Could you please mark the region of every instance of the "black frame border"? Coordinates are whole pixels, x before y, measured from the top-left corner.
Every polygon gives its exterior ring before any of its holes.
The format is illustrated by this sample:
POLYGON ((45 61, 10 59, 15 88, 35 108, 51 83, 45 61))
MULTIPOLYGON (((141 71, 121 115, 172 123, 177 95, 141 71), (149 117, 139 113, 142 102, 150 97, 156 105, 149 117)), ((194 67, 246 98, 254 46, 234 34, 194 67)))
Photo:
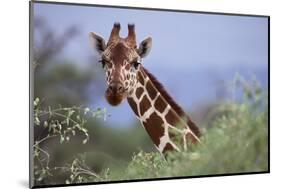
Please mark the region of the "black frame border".
POLYGON ((105 184, 128 183, 135 182, 152 181, 171 180, 180 179, 201 178, 230 176, 249 175, 262 174, 266 174, 270 173, 270 15, 247 14, 233 13, 217 12, 201 11, 197 11, 178 9, 165 9, 161 8, 139 7, 128 6, 110 5, 93 4, 83 3, 61 2, 50 1, 30 0, 29 3, 29 188, 39 188, 62 187, 75 186, 92 185, 105 184), (33 24, 32 20, 33 16, 33 3, 44 4, 80 6, 95 7, 106 8, 129 9, 137 10, 154 11, 174 12, 183 13, 206 14, 214 15, 233 16, 258 17, 268 18, 268 74, 268 171, 254 172, 228 173, 221 174, 205 175, 188 176, 170 177, 156 178, 140 179, 104 181, 105 182, 91 182, 72 184, 63 184, 45 185, 41 185, 35 186, 32 180, 33 170, 33 161, 32 157, 33 149, 33 128, 32 130, 33 122, 33 87, 32 60, 33 34, 33 24))

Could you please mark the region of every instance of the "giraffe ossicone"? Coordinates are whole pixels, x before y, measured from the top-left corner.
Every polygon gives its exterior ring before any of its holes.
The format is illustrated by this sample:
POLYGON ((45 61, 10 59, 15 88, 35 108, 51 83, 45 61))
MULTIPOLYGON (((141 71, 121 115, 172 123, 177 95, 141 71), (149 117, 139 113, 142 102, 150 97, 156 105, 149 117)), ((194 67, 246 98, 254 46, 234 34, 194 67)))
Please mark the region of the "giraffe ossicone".
POLYGON ((189 143, 195 143, 200 142, 200 130, 185 113, 179 105, 175 102, 156 78, 141 65, 140 61, 149 54, 152 46, 152 38, 150 37, 142 41, 137 48, 135 26, 132 24, 128 24, 128 36, 125 38, 120 37, 119 33, 121 28, 120 23, 114 23, 108 42, 106 43, 102 37, 90 31, 90 37, 91 43, 100 54, 101 58, 100 62, 105 70, 106 80, 108 87, 105 92, 105 96, 109 104, 116 106, 126 99, 137 117, 149 135, 158 150, 162 153, 171 150, 177 150, 186 149, 189 143))

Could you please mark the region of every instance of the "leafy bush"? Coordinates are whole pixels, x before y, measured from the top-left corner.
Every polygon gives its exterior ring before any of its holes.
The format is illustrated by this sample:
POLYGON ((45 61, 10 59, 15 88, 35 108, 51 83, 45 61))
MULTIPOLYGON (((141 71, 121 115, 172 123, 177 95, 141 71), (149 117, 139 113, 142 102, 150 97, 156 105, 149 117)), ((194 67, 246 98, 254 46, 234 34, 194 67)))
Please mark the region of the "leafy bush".
POLYGON ((91 117, 95 118, 102 117, 106 120, 106 110, 98 108, 98 109, 94 111, 89 109, 88 107, 84 108, 80 107, 60 107, 53 109, 49 106, 47 110, 41 109, 39 97, 34 100, 34 130, 36 131, 37 127, 44 131, 47 130, 47 134, 42 136, 43 135, 36 135, 33 146, 34 170, 34 176, 33 180, 38 184, 44 184, 48 180, 55 174, 57 174, 57 170, 67 171, 70 172, 70 179, 66 179, 66 183, 74 182, 81 182, 85 180, 80 174, 93 176, 95 175, 99 178, 95 173, 81 164, 79 159, 75 158, 71 165, 67 165, 62 167, 58 167, 56 166, 50 167, 50 154, 47 149, 43 147, 44 142, 49 140, 55 138, 59 139, 60 144, 70 141, 74 136, 80 135, 78 138, 81 138, 81 134, 85 136, 82 139, 82 144, 86 144, 90 138, 88 130, 85 126, 87 117, 91 117))
POLYGON ((201 139, 201 144, 181 153, 173 152, 168 154, 166 162, 161 159, 159 154, 145 154, 141 153, 133 157, 132 161, 125 172, 130 175, 119 174, 125 179, 128 178, 151 178, 160 177, 183 176, 204 175, 230 173, 255 172, 265 171, 268 170, 268 149, 267 143, 268 139, 266 115, 262 113, 254 117, 248 111, 247 107, 243 105, 230 105, 232 106, 235 117, 228 118, 224 116, 215 121, 216 126, 208 130, 201 139))

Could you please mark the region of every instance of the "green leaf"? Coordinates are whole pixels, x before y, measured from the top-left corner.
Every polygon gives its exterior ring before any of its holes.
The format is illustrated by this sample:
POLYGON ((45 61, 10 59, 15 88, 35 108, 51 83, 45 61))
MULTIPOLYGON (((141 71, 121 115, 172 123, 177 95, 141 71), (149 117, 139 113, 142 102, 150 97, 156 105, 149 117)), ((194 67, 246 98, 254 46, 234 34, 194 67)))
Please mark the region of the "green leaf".
POLYGON ((76 112, 73 110, 69 110, 68 113, 68 117, 71 117, 73 114, 74 113, 76 112))
POLYGON ((81 130, 85 133, 87 133, 89 131, 85 128, 81 128, 81 130))
POLYGON ((62 125, 59 123, 58 122, 57 126, 60 131, 62 129, 62 125))
POLYGON ((77 115, 76 118, 79 122, 81 119, 80 115, 77 115))
POLYGON ((40 153, 39 152, 36 147, 36 150, 34 152, 34 156, 37 157, 38 157, 40 153))
POLYGON ((45 120, 43 125, 45 128, 48 127, 48 122, 46 121, 45 120))
POLYGON ((83 140, 82 143, 85 144, 88 142, 88 138, 87 138, 83 140))
POLYGON ((87 106, 84 110, 84 114, 87 114, 90 110, 87 106))
POLYGON ((53 113, 50 106, 48 106, 48 108, 49 116, 52 117, 53 113))
POLYGON ((103 120, 106 121, 107 117, 106 113, 106 109, 104 107, 103 112, 104 116, 103 114, 103 120))
POLYGON ((40 121, 38 117, 35 117, 34 123, 36 123, 34 124, 39 126, 40 125, 40 121))
POLYGON ((74 137, 76 133, 75 130, 72 130, 72 134, 74 137))
POLYGON ((63 143, 65 139, 64 136, 61 135, 60 138, 60 143, 62 144, 63 143))
POLYGON ((39 103, 39 98, 37 97, 34 101, 34 106, 37 106, 39 103))

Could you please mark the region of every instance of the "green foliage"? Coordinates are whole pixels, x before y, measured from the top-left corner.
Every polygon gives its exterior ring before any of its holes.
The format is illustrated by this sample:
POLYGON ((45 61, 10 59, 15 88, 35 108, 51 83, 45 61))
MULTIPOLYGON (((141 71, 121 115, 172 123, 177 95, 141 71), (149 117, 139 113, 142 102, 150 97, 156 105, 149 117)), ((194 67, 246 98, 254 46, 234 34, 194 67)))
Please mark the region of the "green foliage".
POLYGON ((148 178, 147 176, 151 177, 149 178, 154 178, 161 177, 159 170, 165 167, 166 163, 165 159, 161 153, 155 152, 146 153, 142 151, 138 153, 133 155, 132 159, 128 166, 126 170, 126 176, 123 177, 123 179, 139 179, 148 178))
POLYGON ((58 169, 69 170, 70 174, 70 179, 65 182, 81 182, 85 180, 79 175, 88 173, 94 177, 95 173, 84 167, 83 167, 78 159, 74 159, 70 167, 49 167, 50 159, 50 155, 48 151, 42 147, 43 143, 53 138, 58 138, 60 144, 70 141, 72 137, 76 137, 77 133, 84 135, 84 138, 82 138, 82 144, 86 144, 90 139, 88 130, 85 126, 87 116, 95 118, 101 117, 105 120, 107 115, 105 109, 98 109, 94 111, 87 107, 86 108, 78 107, 61 107, 53 109, 49 106, 47 110, 41 109, 40 103, 40 99, 37 97, 34 101, 34 127, 41 127, 45 130, 47 130, 47 135, 40 138, 35 139, 33 147, 34 167, 34 181, 38 183, 49 177, 53 176, 53 171, 58 169))
POLYGON ((253 116, 249 111, 249 107, 244 104, 225 104, 224 107, 233 109, 233 113, 231 117, 222 116, 214 121, 214 127, 206 131, 201 139, 201 143, 186 151, 178 153, 179 152, 171 152, 167 154, 166 162, 164 161, 162 156, 158 153, 145 153, 141 152, 133 157, 129 165, 125 171, 117 177, 113 177, 112 179, 124 180, 128 179, 155 178, 163 177, 184 176, 219 174, 234 173, 268 171, 268 148, 267 143, 268 139, 267 120, 267 115, 265 112, 261 112, 257 115, 253 116))
MULTIPOLYGON (((43 18, 35 18, 35 25, 33 51, 33 68, 34 88, 33 95, 38 98, 34 98, 34 125, 33 130, 34 144, 33 142, 34 174, 33 183, 36 185, 86 182, 88 175, 92 180, 97 170, 101 174, 104 172, 96 168, 104 169, 104 167, 94 166, 87 166, 85 162, 89 157, 83 159, 81 154, 94 154, 94 161, 99 151, 97 148, 100 139, 106 136, 106 129, 101 129, 104 125, 103 123, 107 117, 106 109, 97 109, 93 111, 85 106, 93 103, 93 99, 99 100, 94 96, 101 96, 103 91, 99 88, 103 85, 99 80, 101 72, 91 63, 96 61, 94 56, 90 64, 83 62, 78 63, 63 56, 57 56, 78 32, 77 27, 71 26, 60 34, 56 32, 45 22, 43 18), (96 139, 97 134, 101 138, 97 139, 96 139)), ((108 145, 102 145, 103 149, 108 149, 108 145)), ((106 157, 112 158, 112 154, 106 154, 106 157)), ((95 165, 100 163, 95 161, 95 165)), ((112 130, 109 134, 113 134, 112 130)), ((115 139, 112 143, 116 143, 115 139)))
MULTIPOLYGON (((85 160, 82 158, 75 158, 71 164, 64 167, 55 167, 55 169, 61 169, 61 171, 70 173, 68 178, 65 180, 65 184, 78 183, 83 183, 95 180, 100 181, 104 179, 101 177, 93 171, 85 164, 85 160)), ((107 173, 108 172, 104 171, 103 175, 107 175, 107 173)))

